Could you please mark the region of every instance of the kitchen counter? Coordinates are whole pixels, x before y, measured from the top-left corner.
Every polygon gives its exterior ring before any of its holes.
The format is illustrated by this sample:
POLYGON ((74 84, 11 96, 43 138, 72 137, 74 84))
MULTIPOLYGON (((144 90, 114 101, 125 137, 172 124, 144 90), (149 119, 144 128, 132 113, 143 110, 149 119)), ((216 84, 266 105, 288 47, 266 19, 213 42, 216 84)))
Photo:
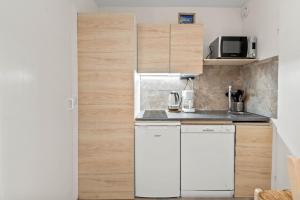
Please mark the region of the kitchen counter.
POLYGON ((193 120, 214 121, 223 121, 244 122, 269 122, 270 118, 263 116, 251 113, 246 112, 240 113, 230 113, 226 111, 197 111, 194 113, 173 112, 165 111, 165 112, 161 110, 162 111, 143 111, 138 114, 135 119, 137 121, 174 121, 193 120))

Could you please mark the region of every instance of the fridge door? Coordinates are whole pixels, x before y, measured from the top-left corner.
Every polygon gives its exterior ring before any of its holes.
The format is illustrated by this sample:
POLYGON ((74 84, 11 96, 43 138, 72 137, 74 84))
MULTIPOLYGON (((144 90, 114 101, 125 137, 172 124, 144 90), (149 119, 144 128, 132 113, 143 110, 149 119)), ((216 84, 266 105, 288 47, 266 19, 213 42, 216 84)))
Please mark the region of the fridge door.
POLYGON ((180 126, 158 126, 135 126, 135 193, 137 197, 179 197, 180 195, 180 126))

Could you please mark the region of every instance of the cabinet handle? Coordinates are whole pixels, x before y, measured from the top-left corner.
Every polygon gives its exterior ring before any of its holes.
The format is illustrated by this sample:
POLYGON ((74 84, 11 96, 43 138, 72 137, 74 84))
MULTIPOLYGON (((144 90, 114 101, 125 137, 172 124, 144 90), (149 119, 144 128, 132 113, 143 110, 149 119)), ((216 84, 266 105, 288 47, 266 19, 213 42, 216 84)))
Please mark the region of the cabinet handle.
POLYGON ((161 137, 163 135, 159 134, 155 134, 154 137, 161 137))
POLYGON ((203 129, 204 132, 213 132, 214 130, 215 129, 211 129, 207 128, 208 129, 203 129))

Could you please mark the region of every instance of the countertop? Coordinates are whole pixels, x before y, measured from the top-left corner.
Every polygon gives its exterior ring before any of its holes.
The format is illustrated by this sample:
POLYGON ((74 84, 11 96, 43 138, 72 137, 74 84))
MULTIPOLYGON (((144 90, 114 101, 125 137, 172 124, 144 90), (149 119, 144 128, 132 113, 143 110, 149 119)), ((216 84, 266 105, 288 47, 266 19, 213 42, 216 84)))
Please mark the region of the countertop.
POLYGON ((269 122, 270 118, 263 116, 251 113, 246 112, 240 113, 231 113, 227 111, 197 111, 194 113, 172 112, 166 111, 164 115, 164 111, 160 111, 148 112, 147 115, 148 116, 144 115, 145 111, 141 111, 136 117, 135 120, 138 121, 177 121, 188 120, 219 121, 223 121, 244 122, 269 122))

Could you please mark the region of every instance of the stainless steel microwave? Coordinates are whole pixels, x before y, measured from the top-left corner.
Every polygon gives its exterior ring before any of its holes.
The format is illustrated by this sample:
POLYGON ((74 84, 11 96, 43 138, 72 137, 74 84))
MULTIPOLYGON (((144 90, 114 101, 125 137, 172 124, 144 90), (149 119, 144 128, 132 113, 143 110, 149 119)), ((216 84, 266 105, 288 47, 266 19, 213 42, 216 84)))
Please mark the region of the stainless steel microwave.
POLYGON ((257 41, 256 37, 236 36, 221 36, 217 38, 210 44, 209 48, 210 50, 209 56, 211 59, 222 58, 256 58, 256 51, 257 41))

